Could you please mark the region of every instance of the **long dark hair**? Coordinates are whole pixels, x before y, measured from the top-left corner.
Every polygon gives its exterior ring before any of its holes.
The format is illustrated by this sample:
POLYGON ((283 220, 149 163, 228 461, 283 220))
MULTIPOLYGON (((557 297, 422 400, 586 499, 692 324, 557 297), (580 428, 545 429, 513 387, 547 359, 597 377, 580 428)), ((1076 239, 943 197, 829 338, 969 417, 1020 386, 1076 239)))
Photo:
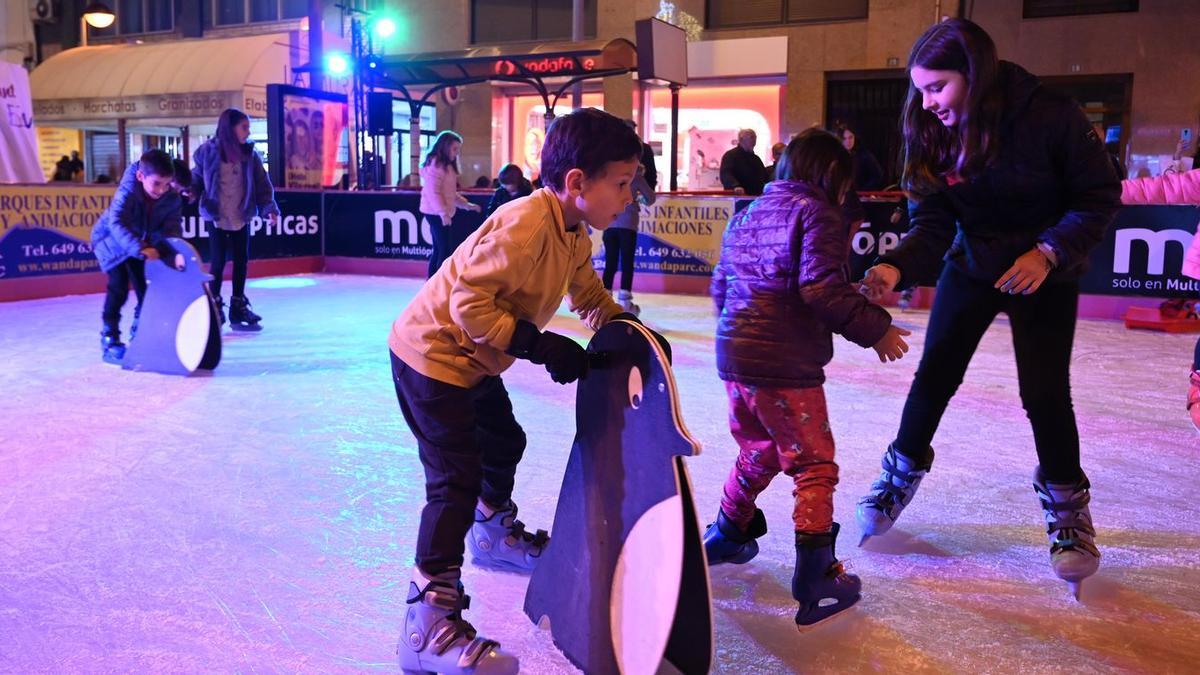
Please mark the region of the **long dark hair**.
POLYGON ((428 166, 431 162, 435 162, 438 167, 451 167, 457 173, 461 173, 458 164, 457 159, 451 159, 449 153, 449 148, 452 142, 462 143, 462 137, 449 129, 440 133, 437 137, 432 147, 423 162, 422 166, 428 166))
POLYGON ((838 205, 853 183, 853 166, 850 154, 833 134, 817 128, 811 128, 803 131, 790 141, 776 168, 776 179, 781 180, 802 181, 823 191, 831 203, 838 205))
POLYGON ((223 111, 219 117, 215 136, 222 161, 227 162, 241 161, 247 155, 247 146, 239 141, 234 130, 237 125, 249 119, 244 113, 235 108, 230 108, 223 111))
POLYGON ((909 89, 902 116, 903 158, 902 187, 917 197, 934 193, 945 186, 944 174, 955 173, 964 178, 974 177, 994 159, 999 149, 998 132, 1004 104, 1002 90, 998 83, 999 63, 994 42, 982 28, 969 20, 951 19, 929 28, 914 44, 908 60, 907 73, 910 77, 909 89), (931 70, 954 70, 965 76, 967 91, 962 115, 955 128, 946 128, 934 115, 923 108, 922 94, 911 82, 911 71, 916 66, 931 70))

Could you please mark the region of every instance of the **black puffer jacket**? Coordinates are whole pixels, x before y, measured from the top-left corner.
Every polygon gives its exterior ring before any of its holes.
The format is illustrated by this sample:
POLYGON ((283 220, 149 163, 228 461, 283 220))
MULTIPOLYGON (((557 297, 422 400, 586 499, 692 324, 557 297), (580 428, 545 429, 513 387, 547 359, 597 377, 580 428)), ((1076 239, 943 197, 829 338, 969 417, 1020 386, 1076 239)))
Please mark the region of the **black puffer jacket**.
POLYGON ((943 258, 972 278, 994 283, 1019 257, 1041 242, 1049 245, 1057 256, 1057 266, 1044 283, 1075 281, 1083 274, 1090 251, 1101 242, 1120 204, 1121 186, 1103 144, 1077 103, 1042 88, 1038 79, 1014 63, 1002 62, 1000 77, 1005 90, 1006 112, 1001 125, 999 153, 993 163, 980 175, 909 204, 911 229, 898 247, 877 260, 897 267, 902 273, 900 288, 910 287, 936 270, 943 258))
POLYGON ((823 367, 833 358, 832 332, 838 333, 864 347, 873 346, 885 334, 892 320, 887 311, 867 301, 849 282, 847 264, 850 241, 849 224, 839 209, 827 202, 823 192, 799 181, 776 181, 767 185, 764 195, 733 217, 724 235, 720 260, 715 269, 710 289, 719 315, 716 339, 717 368, 722 379, 751 385, 781 387, 814 387, 824 383, 823 367))

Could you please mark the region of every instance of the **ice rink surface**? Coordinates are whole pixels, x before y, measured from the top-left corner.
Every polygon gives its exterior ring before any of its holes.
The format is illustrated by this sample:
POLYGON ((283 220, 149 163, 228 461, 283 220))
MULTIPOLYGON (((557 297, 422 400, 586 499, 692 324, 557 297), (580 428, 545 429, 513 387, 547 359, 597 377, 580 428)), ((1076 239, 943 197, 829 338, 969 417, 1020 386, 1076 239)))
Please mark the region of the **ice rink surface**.
MULTIPOLYGON (((251 281, 248 293, 266 328, 261 334, 226 334, 222 364, 212 375, 183 378, 125 371, 101 362, 98 341, 102 295, 0 304, 0 646, 0 672, 232 672, 255 673, 396 671, 395 654, 424 487, 415 445, 394 401, 386 341, 391 322, 420 286, 414 279, 312 275, 251 281)), ((826 386, 841 469, 835 516, 844 524, 837 553, 864 582, 864 600, 839 621, 800 635, 793 624, 790 481, 779 479, 760 498, 771 528, 752 563, 712 569, 717 673, 963 672, 1195 672, 1200 632, 1200 442, 1183 408, 1194 337, 1129 331, 1116 322, 1079 322, 1072 381, 1103 564, 1077 604, 1051 572, 1041 513, 1030 483, 1035 465, 1032 436, 1020 405, 1008 323, 1000 317, 985 338, 934 442, 938 460, 894 531, 859 550, 853 505, 878 473, 880 455, 893 435, 923 340, 926 312, 897 314, 914 332, 914 349, 903 362, 883 366, 871 352, 838 339, 826 386)), ((702 526, 712 518, 736 449, 727 430, 725 392, 714 368, 712 304, 704 297, 638 295, 645 322, 671 339, 685 421, 705 451, 688 461, 702 526)), ((541 367, 519 362, 504 377, 530 441, 514 494, 529 527, 549 529, 573 433, 575 387, 554 385, 541 367)), ((523 673, 576 672, 521 610, 526 578, 473 568, 468 561, 463 580, 474 601, 466 618, 521 658, 523 673)), ((587 329, 563 309, 550 326, 586 342, 587 329)))

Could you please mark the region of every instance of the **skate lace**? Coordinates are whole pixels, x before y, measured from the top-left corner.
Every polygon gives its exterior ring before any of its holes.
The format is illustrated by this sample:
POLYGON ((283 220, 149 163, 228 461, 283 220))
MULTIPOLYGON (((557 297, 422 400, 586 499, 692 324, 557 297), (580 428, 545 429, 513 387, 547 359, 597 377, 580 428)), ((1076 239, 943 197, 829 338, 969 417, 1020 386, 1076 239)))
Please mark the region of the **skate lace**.
POLYGON ((1041 502, 1047 521, 1047 534, 1054 537, 1051 543, 1051 555, 1066 551, 1082 551, 1099 558, 1100 552, 1091 540, 1095 535, 1094 527, 1081 511, 1090 503, 1090 493, 1086 490, 1076 491, 1068 501, 1057 502, 1051 494, 1040 485, 1035 484, 1035 489, 1041 502), (1060 518, 1059 513, 1067 514, 1060 518))
POLYGON ((872 493, 861 500, 864 505, 886 511, 899 502, 902 503, 905 497, 905 490, 910 489, 916 478, 913 474, 896 467, 892 460, 889 452, 882 461, 883 475, 871 485, 872 493), (898 486, 895 482, 896 478, 902 482, 898 486))
POLYGON ((443 583, 431 582, 422 589, 418 589, 413 585, 406 603, 411 604, 423 601, 427 604, 450 612, 439 622, 429 644, 434 654, 440 656, 464 639, 468 641, 458 659, 458 667, 463 668, 470 668, 491 650, 500 647, 500 642, 478 637, 477 632, 471 623, 462 618, 462 612, 470 607, 470 596, 462 592, 461 584, 455 589, 443 583))
POLYGON ((514 502, 509 513, 502 518, 502 524, 508 528, 508 536, 514 539, 514 541, 523 541, 539 549, 543 548, 548 542, 549 537, 547 531, 540 529, 531 534, 527 531, 524 523, 516 518, 517 512, 517 508, 514 502))

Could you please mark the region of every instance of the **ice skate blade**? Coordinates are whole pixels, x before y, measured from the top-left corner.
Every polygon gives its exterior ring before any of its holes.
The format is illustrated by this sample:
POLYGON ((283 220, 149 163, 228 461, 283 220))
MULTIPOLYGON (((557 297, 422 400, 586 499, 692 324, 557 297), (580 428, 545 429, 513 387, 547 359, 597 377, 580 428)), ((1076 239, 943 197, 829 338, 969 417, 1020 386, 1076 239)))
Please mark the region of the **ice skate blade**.
POLYGON ((868 535, 864 534, 861 538, 858 544, 858 547, 861 548, 865 545, 872 535, 868 535))
POLYGON ((808 624, 803 624, 797 623, 796 626, 799 633, 804 634, 812 631, 817 628, 826 626, 849 614, 851 609, 861 600, 861 594, 852 599, 846 606, 831 614, 815 622, 808 624))
POLYGON ((472 564, 477 567, 493 571, 505 572, 524 576, 528 576, 532 574, 536 565, 532 567, 525 567, 503 561, 489 560, 473 557, 472 564))
POLYGON ((258 324, 244 324, 230 323, 231 330, 238 332, 258 332, 262 331, 262 326, 258 324))
POLYGON ((402 668, 402 673, 405 675, 436 675, 436 671, 419 670, 402 668))
POLYGON ((1074 600, 1079 602, 1082 588, 1082 581, 1067 581, 1068 588, 1074 600))

